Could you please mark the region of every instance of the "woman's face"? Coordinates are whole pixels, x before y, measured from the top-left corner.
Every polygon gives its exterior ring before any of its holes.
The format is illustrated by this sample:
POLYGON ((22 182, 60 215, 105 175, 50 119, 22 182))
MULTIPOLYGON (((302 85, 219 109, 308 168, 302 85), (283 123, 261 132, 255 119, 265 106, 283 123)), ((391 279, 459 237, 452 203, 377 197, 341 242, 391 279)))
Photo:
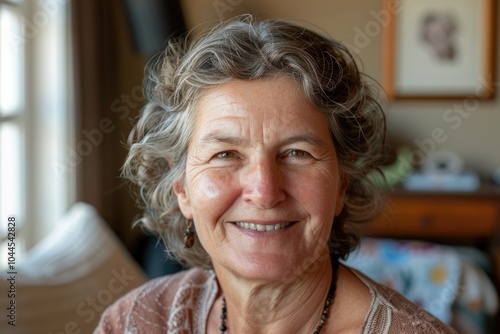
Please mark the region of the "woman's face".
POLYGON ((200 99, 196 112, 193 135, 188 148, 187 165, 183 182, 176 183, 175 190, 182 213, 189 219, 193 219, 199 239, 211 257, 216 271, 226 270, 243 277, 255 279, 284 279, 296 273, 298 269, 319 256, 327 257, 326 246, 334 218, 341 210, 346 186, 341 180, 335 149, 326 119, 305 97, 298 84, 290 78, 276 78, 250 81, 233 81, 208 90, 200 99))

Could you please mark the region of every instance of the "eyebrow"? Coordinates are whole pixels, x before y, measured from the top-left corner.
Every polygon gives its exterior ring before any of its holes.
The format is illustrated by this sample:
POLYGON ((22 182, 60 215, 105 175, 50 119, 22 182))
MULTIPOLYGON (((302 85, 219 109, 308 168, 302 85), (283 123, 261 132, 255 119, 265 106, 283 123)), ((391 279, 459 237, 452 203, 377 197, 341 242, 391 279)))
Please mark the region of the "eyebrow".
POLYGON ((282 144, 287 145, 299 142, 306 142, 312 144, 316 146, 323 146, 321 147, 327 146, 327 143, 326 143, 319 137, 313 134, 302 134, 290 137, 284 140, 282 144))

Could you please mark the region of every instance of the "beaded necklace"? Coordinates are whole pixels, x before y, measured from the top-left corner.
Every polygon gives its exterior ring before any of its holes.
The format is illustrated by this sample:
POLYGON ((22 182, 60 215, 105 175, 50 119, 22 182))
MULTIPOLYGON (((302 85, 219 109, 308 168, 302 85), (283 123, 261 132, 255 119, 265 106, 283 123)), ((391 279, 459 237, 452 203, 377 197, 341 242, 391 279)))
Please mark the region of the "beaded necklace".
MULTIPOLYGON (((321 317, 318 324, 315 329, 314 334, 319 334, 321 331, 328 317, 328 312, 330 308, 333 303, 332 302, 334 298, 337 285, 337 276, 339 265, 339 261, 334 261, 332 271, 332 278, 330 286, 321 317)), ((227 314, 227 310, 225 296, 222 296, 222 301, 223 303, 221 311, 221 324, 219 328, 221 333, 221 334, 225 334, 227 328, 226 324, 227 314)))

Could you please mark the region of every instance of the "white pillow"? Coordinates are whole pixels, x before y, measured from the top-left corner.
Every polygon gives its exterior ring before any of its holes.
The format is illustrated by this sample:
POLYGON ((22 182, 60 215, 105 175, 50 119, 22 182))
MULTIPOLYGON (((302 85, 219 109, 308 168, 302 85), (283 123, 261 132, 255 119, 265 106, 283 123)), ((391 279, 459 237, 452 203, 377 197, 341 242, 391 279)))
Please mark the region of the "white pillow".
MULTIPOLYGON (((2 318, 0 322, 0 333, 39 333, 50 334, 73 333, 91 333, 96 326, 103 310, 121 296, 146 281, 146 276, 93 207, 84 203, 76 203, 57 225, 56 230, 45 238, 26 255, 23 262, 17 266, 16 288, 15 297, 8 300, 6 292, 10 285, 4 278, 0 282, 2 318), (8 324, 5 314, 7 303, 15 299, 15 327, 8 324)), ((2 277, 9 277, 4 271, 2 277)))

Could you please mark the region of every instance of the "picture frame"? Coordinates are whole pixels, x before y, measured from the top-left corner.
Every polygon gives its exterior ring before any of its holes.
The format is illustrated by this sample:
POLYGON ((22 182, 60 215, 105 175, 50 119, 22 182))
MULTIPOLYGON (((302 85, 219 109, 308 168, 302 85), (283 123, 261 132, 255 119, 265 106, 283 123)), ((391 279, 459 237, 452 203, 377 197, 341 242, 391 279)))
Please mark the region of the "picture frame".
POLYGON ((384 0, 384 12, 386 20, 383 38, 383 67, 382 84, 390 99, 458 99, 474 97, 480 99, 489 99, 495 97, 495 33, 494 28, 495 0, 384 0))

